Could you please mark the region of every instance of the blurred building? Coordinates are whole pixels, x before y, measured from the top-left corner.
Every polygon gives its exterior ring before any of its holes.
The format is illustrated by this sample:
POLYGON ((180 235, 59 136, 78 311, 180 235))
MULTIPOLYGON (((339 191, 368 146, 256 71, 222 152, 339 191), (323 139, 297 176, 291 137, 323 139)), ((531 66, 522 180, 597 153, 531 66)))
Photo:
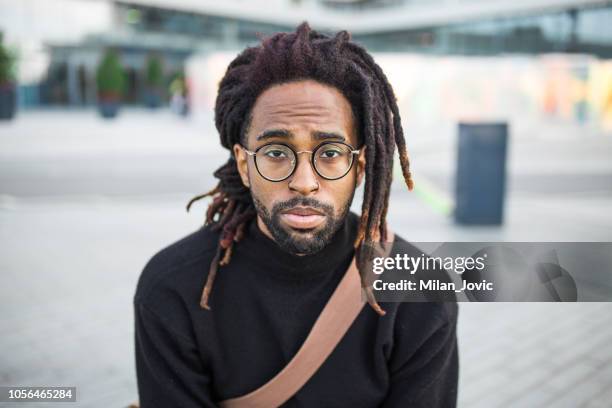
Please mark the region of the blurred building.
MULTIPOLYGON (((85 26, 77 39, 40 34, 48 57, 47 68, 37 81, 21 88, 22 104, 29 105, 44 104, 87 105, 95 102, 95 69, 104 51, 110 48, 118 51, 127 74, 127 102, 137 104, 142 102, 145 63, 149 55, 159 55, 163 61, 164 72, 169 80, 184 69, 185 60, 192 54, 224 50, 236 50, 257 42, 260 36, 291 29, 306 19, 315 28, 327 32, 348 29, 355 39, 374 51, 402 51, 431 54, 486 55, 508 54, 579 53, 604 58, 612 58, 612 2, 600 0, 272 0, 261 2, 243 0, 219 1, 201 0, 45 0, 45 8, 56 4, 66 13, 104 22, 93 25, 90 32, 85 26)), ((36 11, 37 22, 28 18, 41 4, 41 0, 23 0, 18 3, 0 0, 3 10, 20 9, 21 23, 0 18, 0 28, 10 34, 11 24, 33 25, 46 18, 36 11)))

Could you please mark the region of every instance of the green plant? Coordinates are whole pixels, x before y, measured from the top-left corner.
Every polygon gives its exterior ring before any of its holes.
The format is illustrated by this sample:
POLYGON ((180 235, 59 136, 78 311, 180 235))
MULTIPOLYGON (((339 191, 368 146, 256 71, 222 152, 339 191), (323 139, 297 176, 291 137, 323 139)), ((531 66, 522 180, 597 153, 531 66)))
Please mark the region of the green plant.
POLYGON ((124 70, 115 51, 107 51, 98 67, 96 74, 96 80, 98 92, 99 95, 105 97, 120 98, 124 92, 126 80, 124 70))
POLYGON ((3 45, 3 36, 0 32, 0 85, 14 82, 15 78, 15 55, 10 51, 3 45))
POLYGON ((145 82, 148 87, 155 88, 160 88, 163 86, 164 82, 163 66, 160 58, 154 55, 150 55, 148 59, 146 65, 145 82))

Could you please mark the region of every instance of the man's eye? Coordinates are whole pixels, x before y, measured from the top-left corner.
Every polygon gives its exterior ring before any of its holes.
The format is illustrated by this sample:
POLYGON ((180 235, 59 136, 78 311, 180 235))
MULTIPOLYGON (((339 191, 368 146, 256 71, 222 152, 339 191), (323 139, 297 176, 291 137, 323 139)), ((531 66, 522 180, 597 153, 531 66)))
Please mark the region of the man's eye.
POLYGON ((337 158, 341 156, 341 152, 340 152, 336 150, 326 150, 321 153, 320 157, 326 159, 330 159, 337 158))
POLYGON ((280 150, 270 150, 265 153, 266 156, 272 158, 278 159, 287 157, 285 153, 286 152, 284 152, 280 150))

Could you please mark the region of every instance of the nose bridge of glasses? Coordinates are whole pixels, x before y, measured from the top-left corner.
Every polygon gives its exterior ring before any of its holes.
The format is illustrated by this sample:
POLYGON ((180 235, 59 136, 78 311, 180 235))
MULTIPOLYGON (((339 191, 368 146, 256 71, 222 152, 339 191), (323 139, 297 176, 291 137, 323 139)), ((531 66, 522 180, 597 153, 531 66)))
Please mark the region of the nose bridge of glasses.
MULTIPOLYGON (((295 151, 295 156, 293 162, 293 166, 297 168, 298 166, 299 168, 299 162, 297 159, 299 154, 303 153, 307 153, 314 154, 314 151, 311 151, 306 150, 302 151, 295 151)), ((306 165, 309 167, 311 171, 314 171, 315 176, 317 173, 317 171, 315 167, 314 169, 310 160, 306 160, 306 165)))
MULTIPOLYGON (((298 162, 298 158, 299 154, 304 153, 309 153, 313 156, 314 152, 313 150, 304 150, 302 151, 293 151, 294 153, 294 157, 292 161, 294 167, 298 167, 299 163, 298 162)), ((316 173, 316 169, 313 169, 315 172, 316 173)), ((310 163, 310 161, 307 162, 310 163)))

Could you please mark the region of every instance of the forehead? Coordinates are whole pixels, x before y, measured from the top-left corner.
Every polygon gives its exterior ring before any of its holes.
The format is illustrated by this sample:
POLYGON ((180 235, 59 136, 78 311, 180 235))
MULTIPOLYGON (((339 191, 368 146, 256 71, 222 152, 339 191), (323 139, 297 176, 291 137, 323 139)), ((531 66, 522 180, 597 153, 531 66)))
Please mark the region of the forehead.
POLYGON ((248 134, 248 143, 260 143, 256 138, 266 131, 275 130, 284 130, 288 132, 290 139, 315 139, 314 135, 318 132, 335 133, 343 136, 348 143, 355 144, 356 140, 352 110, 349 102, 343 94, 336 88, 311 80, 305 80, 283 84, 274 85, 262 93, 257 99, 251 113, 251 122, 248 134))

